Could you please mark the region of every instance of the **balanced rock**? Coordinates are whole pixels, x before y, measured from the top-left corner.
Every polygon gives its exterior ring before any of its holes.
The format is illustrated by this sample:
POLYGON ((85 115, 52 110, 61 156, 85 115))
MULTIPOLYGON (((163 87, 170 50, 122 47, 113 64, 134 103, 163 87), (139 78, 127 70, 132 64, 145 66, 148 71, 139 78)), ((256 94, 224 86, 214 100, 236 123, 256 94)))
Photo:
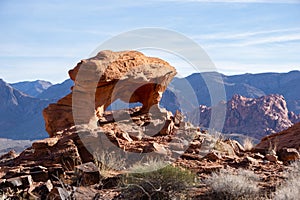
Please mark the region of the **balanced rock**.
POLYGON ((132 103, 138 102, 143 104, 140 112, 146 113, 156 108, 167 86, 176 74, 176 69, 166 62, 157 58, 147 57, 141 53, 136 51, 125 51, 119 52, 105 51, 101 51, 94 57, 80 61, 75 68, 69 71, 69 76, 75 83, 71 93, 58 101, 57 103, 51 104, 42 112, 45 119, 46 129, 50 136, 54 136, 58 132, 70 127, 75 124, 73 116, 76 116, 76 124, 88 124, 93 119, 101 118, 104 112, 110 104, 119 99, 125 102, 132 103))

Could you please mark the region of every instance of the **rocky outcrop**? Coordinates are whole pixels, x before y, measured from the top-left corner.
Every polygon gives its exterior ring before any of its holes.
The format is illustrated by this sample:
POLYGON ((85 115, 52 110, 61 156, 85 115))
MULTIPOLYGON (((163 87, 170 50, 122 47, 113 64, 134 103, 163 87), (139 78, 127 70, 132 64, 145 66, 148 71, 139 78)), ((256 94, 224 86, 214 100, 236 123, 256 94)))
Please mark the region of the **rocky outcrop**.
MULTIPOLYGON (((300 149, 300 123, 298 123, 285 130, 278 133, 272 134, 263 138, 262 139, 260 143, 254 148, 258 149, 265 149, 274 148, 278 151, 279 151, 284 148, 293 148, 299 151, 300 149)), ((286 152, 288 152, 287 149, 286 152)))
MULTIPOLYGON (((226 107, 226 116, 223 130, 221 131, 224 133, 236 133, 248 135, 252 137, 260 139, 264 136, 284 130, 290 127, 296 122, 300 120, 300 116, 296 115, 292 112, 289 112, 287 106, 285 99, 282 95, 271 95, 265 96, 258 98, 247 98, 239 95, 235 95, 231 100, 226 103, 222 102, 217 106, 213 109, 218 110, 219 108, 226 107)), ((199 122, 193 120, 193 123, 197 124, 203 127, 209 127, 210 120, 212 109, 212 107, 200 106, 199 110, 192 113, 195 119, 195 115, 199 115, 199 122)))
MULTIPOLYGON (((183 167, 191 170, 198 174, 199 178, 204 179, 210 176, 210 174, 224 168, 231 170, 242 168, 254 169, 262 178, 261 183, 266 190, 273 188, 277 181, 283 179, 280 174, 285 168, 282 162, 277 160, 276 155, 272 157, 268 154, 264 155, 245 150, 238 142, 230 140, 223 140, 197 128, 186 122, 182 122, 183 116, 178 112, 173 116, 170 112, 161 111, 162 118, 158 118, 150 113, 136 113, 141 108, 134 108, 129 110, 111 111, 103 112, 103 116, 99 121, 99 127, 93 130, 82 127, 73 127, 66 129, 53 137, 33 142, 32 146, 24 151, 17 157, 12 153, 0 157, 0 189, 7 192, 7 197, 13 197, 16 193, 21 191, 25 199, 63 199, 72 198, 83 199, 88 197, 93 200, 102 195, 108 197, 106 199, 112 199, 121 193, 117 186, 133 164, 145 163, 147 167, 152 159, 158 158, 159 163, 161 158, 171 161, 174 165, 183 167), (93 154, 85 148, 94 144, 104 147, 104 154, 93 154), (132 120, 126 119, 114 121, 113 115, 122 116, 129 113, 132 120), (114 144, 116 148, 107 148, 105 141, 114 144), (124 163, 124 159, 129 159, 130 163, 124 163), (119 154, 116 149, 122 150, 123 154, 119 154), (153 130, 161 130, 157 135, 153 130), (78 136, 82 133, 86 138, 78 136)), ((291 160, 291 155, 281 154, 287 158, 291 160)))
POLYGON ((157 106, 168 84, 176 74, 176 70, 166 62, 157 58, 146 57, 141 53, 134 51, 115 52, 109 51, 103 51, 98 53, 95 57, 81 61, 75 68, 69 71, 70 78, 75 82, 72 93, 61 99, 55 104, 50 104, 43 112, 46 124, 46 129, 50 136, 54 136, 56 132, 74 125, 73 113, 74 109, 79 110, 78 115, 78 122, 84 124, 89 122, 95 115, 99 118, 111 103, 118 99, 128 103, 139 102, 143 104, 142 108, 140 112, 147 112, 157 106), (74 97, 75 95, 77 104, 75 102, 74 97))

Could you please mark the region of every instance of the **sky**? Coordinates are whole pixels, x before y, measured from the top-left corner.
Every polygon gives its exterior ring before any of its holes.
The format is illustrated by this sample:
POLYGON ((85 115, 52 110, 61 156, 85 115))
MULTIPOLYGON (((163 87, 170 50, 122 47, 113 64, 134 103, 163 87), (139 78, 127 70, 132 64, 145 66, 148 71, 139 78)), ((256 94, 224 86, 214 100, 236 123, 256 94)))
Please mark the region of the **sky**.
MULTIPOLYGON (((82 59, 88 58, 95 49, 104 42, 119 34, 136 29, 151 27, 167 29, 180 33, 193 40, 206 52, 215 65, 217 71, 228 75, 248 73, 277 72, 287 72, 293 70, 300 70, 300 0, 210 0, 144 0, 140 1, 134 0, 108 0, 98 1, 54 0, 50 1, 29 0, 25 1, 17 0, 0 0, 0 77, 10 83, 19 81, 40 79, 58 83, 68 78, 67 71, 72 68, 82 59)), ((197 71, 183 59, 173 54, 157 50, 143 51, 147 55, 160 57, 166 60, 175 67, 181 76, 186 76, 197 71)))

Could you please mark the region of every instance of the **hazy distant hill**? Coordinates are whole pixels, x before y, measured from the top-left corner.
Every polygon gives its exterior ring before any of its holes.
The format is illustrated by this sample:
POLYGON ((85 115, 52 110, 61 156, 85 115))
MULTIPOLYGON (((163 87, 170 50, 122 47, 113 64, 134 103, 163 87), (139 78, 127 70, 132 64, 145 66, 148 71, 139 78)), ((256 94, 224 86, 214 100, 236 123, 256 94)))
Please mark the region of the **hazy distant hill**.
POLYGON ((21 139, 33 139, 42 138, 47 136, 44 126, 44 121, 42 115, 42 111, 50 102, 46 100, 42 100, 27 95, 17 90, 1 79, 0 80, 0 128, 0 138, 21 139))
POLYGON ((67 79, 62 83, 53 85, 46 90, 44 91, 40 94, 37 97, 41 99, 46 99, 54 101, 56 101, 63 97, 69 93, 71 92, 71 87, 73 86, 73 82, 71 79, 67 79))
POLYGON ((11 86, 28 95, 34 97, 36 97, 42 93, 50 87, 52 86, 52 83, 47 81, 39 80, 35 80, 37 81, 27 81, 15 83, 10 84, 11 86))

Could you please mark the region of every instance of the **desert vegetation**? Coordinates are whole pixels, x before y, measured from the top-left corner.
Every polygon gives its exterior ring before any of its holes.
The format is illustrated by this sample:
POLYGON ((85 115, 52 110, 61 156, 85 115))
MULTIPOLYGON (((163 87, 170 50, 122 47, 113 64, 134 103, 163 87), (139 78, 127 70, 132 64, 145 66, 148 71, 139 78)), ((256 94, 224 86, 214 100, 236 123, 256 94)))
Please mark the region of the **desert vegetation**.
POLYGON ((166 165, 166 163, 160 160, 150 160, 149 162, 144 164, 138 163, 134 165, 131 169, 131 173, 125 174, 122 179, 122 185, 121 183, 122 192, 121 196, 125 199, 158 199, 172 199, 182 197, 187 193, 187 188, 194 187, 197 183, 197 179, 196 175, 189 170, 176 166, 170 164, 166 165))
POLYGON ((292 163, 289 170, 285 173, 286 178, 285 181, 278 186, 274 195, 274 199, 277 200, 295 200, 299 199, 300 195, 300 162, 298 161, 293 163, 292 163))

